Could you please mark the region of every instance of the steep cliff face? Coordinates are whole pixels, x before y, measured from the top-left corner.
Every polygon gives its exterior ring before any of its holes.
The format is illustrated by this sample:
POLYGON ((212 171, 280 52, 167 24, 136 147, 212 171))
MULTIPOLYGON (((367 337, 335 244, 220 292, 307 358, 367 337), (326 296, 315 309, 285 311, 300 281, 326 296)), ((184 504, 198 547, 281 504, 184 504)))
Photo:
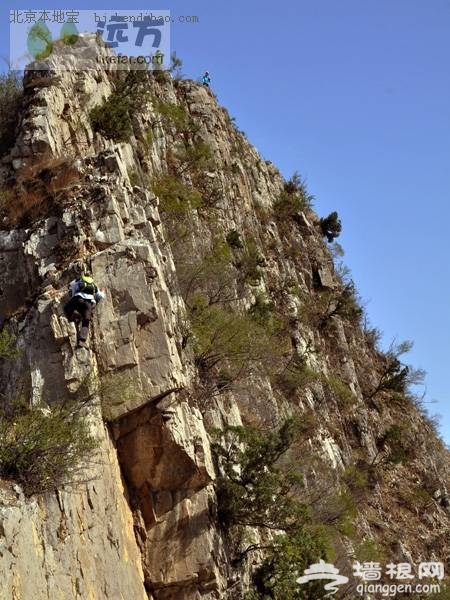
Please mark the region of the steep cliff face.
MULTIPOLYGON (((299 212, 280 202, 286 184, 272 163, 262 160, 207 89, 191 82, 148 76, 124 79, 125 75, 100 72, 52 71, 52 65, 70 59, 70 55, 49 59, 48 71, 26 73, 24 107, 16 143, 3 165, 3 184, 16 191, 15 207, 3 205, 3 229, 0 233, 0 310, 22 353, 14 363, 3 361, 2 384, 9 395, 25 377, 31 400, 44 398, 50 405, 77 391, 86 379, 113 382, 91 410, 90 423, 101 445, 82 486, 26 499, 18 486, 5 481, 0 488, 0 598, 185 599, 241 598, 249 579, 248 563, 232 566, 229 539, 218 523, 211 430, 229 425, 251 424, 261 428, 274 427, 285 414, 314 415, 315 419, 302 457, 308 490, 337 485, 351 465, 375 465, 390 452, 382 437, 396 425, 416 447, 409 463, 388 466, 358 502, 355 526, 359 537, 371 536, 384 548, 390 560, 437 560, 449 564, 450 515, 449 511, 450 457, 414 403, 394 396, 386 387, 374 394, 383 372, 383 359, 355 316, 355 306, 324 242, 317 216, 306 206, 299 212), (202 285, 240 315, 263 301, 285 325, 281 360, 302 360, 311 377, 283 386, 279 375, 252 363, 241 377, 229 375, 225 386, 222 373, 198 359, 189 324, 196 314, 191 291, 202 285), (96 309, 89 348, 77 348, 75 327, 63 316, 67 285, 85 266, 92 270, 95 280, 107 288, 107 297, 96 309), (119 92, 128 96, 130 139, 118 142, 93 129, 91 110, 119 92), (227 246, 234 258, 229 265, 214 257, 227 246), (203 267, 207 260, 212 274, 205 284, 203 267), (230 279, 216 279, 220 270, 230 279), (423 502, 413 500, 421 490, 423 502)), ((355 540, 343 537, 342 559, 355 555, 355 540)))

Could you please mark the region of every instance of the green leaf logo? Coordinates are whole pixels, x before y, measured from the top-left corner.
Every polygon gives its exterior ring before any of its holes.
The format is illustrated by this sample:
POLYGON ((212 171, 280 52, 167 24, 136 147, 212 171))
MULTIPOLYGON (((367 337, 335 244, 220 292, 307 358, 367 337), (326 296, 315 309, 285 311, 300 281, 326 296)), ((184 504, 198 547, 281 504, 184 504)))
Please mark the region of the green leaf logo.
POLYGON ((74 45, 78 41, 79 37, 79 33, 77 28, 75 24, 71 22, 67 22, 62 26, 60 34, 60 38, 64 44, 69 45, 74 45))
POLYGON ((39 60, 47 58, 51 53, 53 49, 53 42, 51 33, 47 26, 42 22, 38 22, 32 26, 28 34, 27 41, 27 48, 30 53, 35 59, 39 60))

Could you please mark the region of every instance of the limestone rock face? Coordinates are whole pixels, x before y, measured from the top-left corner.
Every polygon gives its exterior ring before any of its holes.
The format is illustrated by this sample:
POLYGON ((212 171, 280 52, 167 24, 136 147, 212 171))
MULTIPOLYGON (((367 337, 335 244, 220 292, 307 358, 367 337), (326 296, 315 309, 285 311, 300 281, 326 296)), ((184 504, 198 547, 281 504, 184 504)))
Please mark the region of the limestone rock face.
MULTIPOLYGON (((43 169, 60 168, 72 174, 48 207, 30 221, 3 224, 0 234, 0 314, 17 338, 20 358, 0 365, 4 395, 13 395, 24 378, 31 402, 56 403, 89 380, 110 382, 89 418, 101 445, 82 484, 28 500, 13 482, 0 482, 0 600, 141 600, 205 600, 242 598, 249 579, 248 564, 238 570, 231 562, 227 536, 218 524, 215 482, 217 474, 211 449, 210 430, 244 423, 271 428, 285 413, 314 411, 318 426, 309 443, 311 455, 327 464, 337 481, 360 454, 375 457, 380 433, 402 416, 397 406, 380 407, 377 399, 368 402, 362 391, 377 381, 377 359, 361 330, 334 313, 332 344, 312 318, 305 322, 307 303, 319 306, 319 290, 332 294, 340 285, 313 212, 307 209, 280 223, 274 210, 283 188, 283 178, 233 126, 226 111, 219 107, 211 91, 190 81, 165 81, 149 78, 150 95, 142 99, 141 110, 134 114, 131 141, 117 143, 93 131, 89 111, 113 93, 116 75, 102 71, 55 70, 59 61, 75 61, 65 49, 50 60, 46 71, 29 71, 25 78, 25 102, 16 144, 2 164, 4 182, 14 180, 24 187, 30 175, 39 180, 43 169), (238 307, 246 311, 262 293, 273 299, 285 316, 293 349, 321 377, 290 398, 282 397, 271 378, 255 369, 229 391, 216 390, 203 399, 196 363, 186 341, 187 312, 180 288, 186 256, 177 255, 173 230, 166 226, 167 214, 148 182, 166 172, 181 135, 157 112, 158 101, 181 107, 196 123, 197 142, 208 143, 215 163, 203 172, 202 192, 211 204, 207 211, 193 211, 189 235, 179 228, 177 234, 190 240, 190 257, 209 253, 215 239, 232 231, 245 232, 259 252, 250 280, 239 293, 238 307), (88 348, 77 348, 75 324, 68 322, 63 312, 69 282, 87 267, 100 287, 106 287, 106 297, 96 308, 88 348), (338 372, 341 387, 329 383, 338 372), (343 401, 342 386, 349 390, 343 401)), ((450 459, 416 410, 411 407, 411 428, 424 432, 417 461, 405 471, 393 471, 374 489, 371 501, 358 516, 361 531, 370 532, 391 526, 386 542, 391 550, 403 530, 403 552, 428 561, 448 551, 450 459), (425 472, 434 473, 432 496, 425 515, 416 515, 412 533, 410 513, 389 500, 389 490, 411 487, 425 472)), ((72 52, 87 53, 90 41, 84 38, 72 52)), ((182 169, 186 184, 197 183, 185 164, 182 169)))
POLYGON ((144 586, 140 557, 133 530, 133 520, 128 506, 114 449, 105 431, 98 429, 97 434, 102 440, 101 449, 95 458, 96 464, 87 476, 93 481, 82 485, 83 492, 76 490, 51 494, 41 499, 25 500, 18 486, 2 486, 0 493, 0 562, 3 579, 0 594, 2 600, 16 600, 28 598, 110 598, 111 600, 133 598, 144 600, 147 596, 144 586))

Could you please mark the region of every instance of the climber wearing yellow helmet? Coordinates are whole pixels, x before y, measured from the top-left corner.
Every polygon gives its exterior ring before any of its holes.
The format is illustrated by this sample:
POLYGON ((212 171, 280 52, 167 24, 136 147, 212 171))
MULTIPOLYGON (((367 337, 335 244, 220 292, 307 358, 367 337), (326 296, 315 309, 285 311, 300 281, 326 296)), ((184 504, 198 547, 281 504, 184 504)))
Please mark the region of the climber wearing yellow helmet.
POLYGON ((80 278, 72 281, 69 285, 69 289, 70 299, 64 308, 65 313, 69 321, 79 321, 81 318, 81 326, 78 332, 78 345, 82 347, 87 347, 87 340, 89 332, 89 327, 95 305, 106 296, 104 289, 99 289, 90 274, 83 274, 80 278), (79 316, 77 319, 77 312, 79 316))

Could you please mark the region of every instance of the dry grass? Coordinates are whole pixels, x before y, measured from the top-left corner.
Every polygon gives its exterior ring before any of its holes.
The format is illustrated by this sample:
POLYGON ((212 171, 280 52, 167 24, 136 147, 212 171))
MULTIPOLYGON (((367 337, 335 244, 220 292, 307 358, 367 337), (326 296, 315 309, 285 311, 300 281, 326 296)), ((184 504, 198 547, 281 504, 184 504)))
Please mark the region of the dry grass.
POLYGON ((17 190, 9 189, 4 189, 0 191, 0 210, 2 215, 5 220, 5 225, 13 227, 23 225, 27 222, 33 221, 43 215, 49 207, 49 201, 48 197, 44 196, 40 193, 35 191, 30 191, 22 193, 17 193, 17 190))
POLYGON ((35 164, 27 166, 17 173, 15 183, 11 186, 0 189, 0 213, 3 219, 3 225, 10 227, 25 226, 51 213, 56 208, 64 193, 68 192, 72 186, 78 184, 81 179, 81 174, 75 165, 73 159, 61 158, 46 158, 35 164))
POLYGON ((80 181, 80 172, 76 167, 73 159, 49 157, 40 161, 39 163, 25 167, 22 170, 18 175, 17 180, 18 183, 26 184, 35 180, 38 180, 46 184, 48 191, 55 193, 63 190, 80 181))

